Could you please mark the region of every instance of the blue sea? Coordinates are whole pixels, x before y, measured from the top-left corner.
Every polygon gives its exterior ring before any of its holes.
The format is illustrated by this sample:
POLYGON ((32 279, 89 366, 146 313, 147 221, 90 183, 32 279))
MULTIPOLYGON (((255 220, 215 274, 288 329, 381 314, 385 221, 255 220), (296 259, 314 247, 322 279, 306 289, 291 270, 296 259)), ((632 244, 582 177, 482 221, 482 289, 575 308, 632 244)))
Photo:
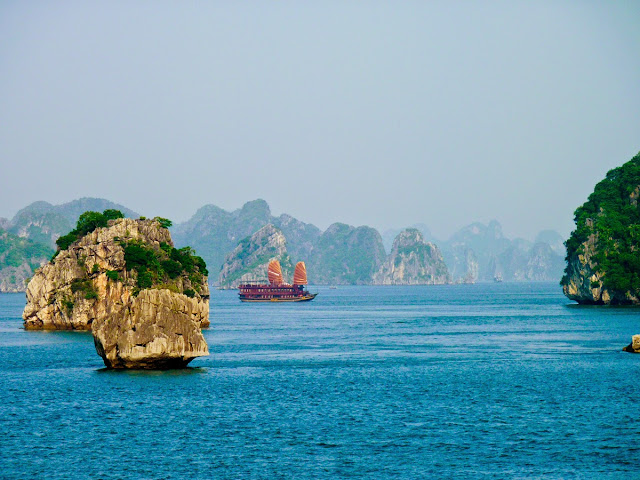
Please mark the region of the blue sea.
POLYGON ((309 288, 320 295, 312 302, 300 304, 243 304, 234 291, 211 291, 211 328, 204 332, 212 355, 192 361, 190 369, 158 372, 106 370, 95 351, 91 333, 23 331, 21 317, 26 298, 21 294, 0 294, 0 479, 259 479, 582 478, 637 478, 640 455, 640 356, 620 351, 640 329, 640 310, 632 308, 581 307, 565 299, 556 283, 501 283, 453 286, 309 288))

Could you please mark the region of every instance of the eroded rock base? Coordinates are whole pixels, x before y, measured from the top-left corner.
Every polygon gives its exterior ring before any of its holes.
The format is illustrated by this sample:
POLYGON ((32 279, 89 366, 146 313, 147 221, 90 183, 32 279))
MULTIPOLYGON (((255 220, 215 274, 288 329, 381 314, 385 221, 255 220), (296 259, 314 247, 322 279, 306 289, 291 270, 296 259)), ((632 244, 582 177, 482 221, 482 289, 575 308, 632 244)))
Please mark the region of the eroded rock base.
POLYGON ((108 368, 123 369, 159 369, 182 368, 195 358, 209 355, 208 348, 199 324, 193 320, 192 313, 186 306, 183 295, 166 290, 149 289, 141 291, 137 297, 133 297, 126 306, 106 319, 98 319, 91 324, 96 350, 108 368))

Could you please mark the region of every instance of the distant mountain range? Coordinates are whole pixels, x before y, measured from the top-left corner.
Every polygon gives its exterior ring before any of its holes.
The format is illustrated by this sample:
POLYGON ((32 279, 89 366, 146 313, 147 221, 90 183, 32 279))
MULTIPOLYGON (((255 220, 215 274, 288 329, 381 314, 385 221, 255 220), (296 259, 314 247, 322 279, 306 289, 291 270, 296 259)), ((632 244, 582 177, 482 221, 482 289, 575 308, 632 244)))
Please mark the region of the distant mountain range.
POLYGON ((75 227, 78 217, 87 210, 100 211, 111 208, 121 210, 126 216, 136 219, 139 215, 123 206, 104 199, 90 198, 82 198, 60 205, 55 205, 42 201, 35 202, 20 210, 11 220, 0 218, 0 292, 15 292, 24 291, 28 280, 37 268, 48 261, 55 251, 55 242, 57 238, 68 233, 75 227))
MULTIPOLYGON (((565 249, 562 236, 553 230, 540 231, 533 243, 522 238, 509 239, 504 236, 500 223, 494 220, 486 224, 476 222, 462 228, 456 232, 447 240, 437 240, 423 223, 412 226, 422 232, 425 239, 439 246, 443 254, 445 262, 454 280, 460 282, 491 281, 497 278, 507 281, 551 281, 561 278, 564 267, 565 249)), ((388 240, 398 230, 388 230, 382 236, 388 240)))
MULTIPOLYGON (((336 222, 323 232, 312 224, 305 223, 285 214, 275 217, 264 200, 255 200, 245 204, 242 208, 229 212, 213 205, 204 206, 189 220, 172 228, 174 240, 178 246, 190 245, 206 260, 215 282, 215 274, 225 266, 225 257, 236 248, 241 240, 247 240, 262 227, 271 224, 281 232, 286 240, 286 250, 293 263, 301 260, 307 263, 310 281, 320 284, 364 284, 379 283, 381 266, 387 261, 387 252, 391 252, 395 239, 407 229, 388 230, 382 235, 375 229, 366 226, 356 227, 336 222)), ((412 225, 422 234, 421 242, 435 244, 439 249, 448 270, 447 274, 438 273, 437 278, 447 278, 454 282, 492 281, 497 278, 507 281, 555 281, 561 277, 564 266, 564 250, 563 239, 556 231, 542 230, 533 243, 523 239, 508 239, 503 234, 501 225, 495 220, 488 224, 474 223, 461 229, 445 241, 436 240, 425 224, 412 225)))
POLYGON ((106 209, 117 209, 130 218, 138 218, 139 214, 123 206, 104 199, 92 198, 82 198, 60 205, 55 205, 42 201, 35 202, 22 209, 9 222, 5 219, 7 231, 21 237, 55 248, 55 241, 58 237, 67 233, 73 229, 80 215, 87 210, 102 212, 106 209))
MULTIPOLYGON (((301 260, 306 262, 310 281, 317 284, 432 283, 491 281, 497 278, 507 281, 559 280, 564 267, 564 240, 557 232, 546 230, 540 233, 534 242, 506 238, 499 223, 495 220, 487 224, 475 223, 461 229, 445 241, 435 239, 425 224, 416 224, 408 234, 407 229, 387 230, 382 235, 375 229, 364 226, 356 227, 340 223, 333 224, 323 232, 317 227, 286 214, 274 217, 266 201, 258 199, 230 212, 213 205, 204 205, 190 219, 171 228, 176 247, 190 246, 207 261, 211 282, 217 283, 219 274, 225 267, 225 258, 266 225, 273 225, 286 241, 286 253, 293 263, 301 260), (400 242, 394 252, 395 240, 400 242)), ((0 218, 0 234, 4 240, 0 241, 0 291, 23 291, 25 279, 54 251, 56 239, 73 229, 80 214, 87 210, 102 211, 108 208, 118 209, 132 219, 140 216, 134 211, 105 199, 84 198, 60 205, 52 205, 46 202, 36 202, 22 209, 10 220, 0 218), (11 270, 3 258, 11 258, 11 270)), ((235 268, 240 268, 236 258, 235 268)))

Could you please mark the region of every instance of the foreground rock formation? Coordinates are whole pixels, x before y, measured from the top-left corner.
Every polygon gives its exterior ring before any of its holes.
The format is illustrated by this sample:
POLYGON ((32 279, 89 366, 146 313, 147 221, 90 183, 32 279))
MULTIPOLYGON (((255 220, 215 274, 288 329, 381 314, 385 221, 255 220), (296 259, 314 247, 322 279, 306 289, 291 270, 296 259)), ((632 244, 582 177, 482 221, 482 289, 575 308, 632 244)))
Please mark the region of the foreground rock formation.
MULTIPOLYGON (((23 312, 24 326, 28 329, 64 329, 89 330, 94 319, 108 316, 127 305, 137 287, 137 272, 126 268, 124 242, 138 241, 156 251, 160 251, 160 244, 172 246, 171 236, 167 228, 161 228, 155 220, 118 219, 111 222, 111 226, 93 231, 61 252, 50 262, 37 270, 27 287, 27 304, 23 312)), ((178 294, 192 289, 199 308, 192 318, 203 327, 208 326, 208 304, 209 292, 206 280, 196 285, 184 274, 171 281, 171 288, 178 294)))
POLYGON ((155 369, 182 368, 196 357, 209 355, 208 346, 195 319, 201 315, 198 302, 183 295, 176 294, 168 290, 148 289, 140 292, 138 296, 132 299, 122 308, 109 317, 101 317, 93 322, 92 329, 96 349, 108 368, 134 368, 138 369, 151 368, 155 369))
POLYGON ((97 350, 109 368, 167 368, 183 366, 195 357, 208 354, 206 343, 199 329, 209 326, 209 293, 204 262, 191 254, 190 249, 175 250, 168 230, 158 220, 135 220, 120 218, 108 222, 108 227, 95 229, 59 252, 51 262, 37 270, 27 288, 27 304, 23 313, 25 329, 57 329, 92 330, 97 350))
POLYGON ((640 193, 640 153, 630 161, 608 173, 605 179, 598 183, 586 202, 575 211, 576 228, 567 241, 567 265, 561 282, 564 294, 569 298, 583 304, 640 304, 640 258, 638 254, 640 247, 640 210, 638 204, 640 193))
POLYGON ((276 259, 280 262, 285 278, 291 278, 293 267, 286 248, 286 240, 282 232, 272 224, 268 224, 260 229, 251 236, 241 240, 234 250, 227 255, 219 276, 219 284, 221 288, 236 288, 241 283, 252 281, 260 281, 266 283, 267 266, 270 260, 276 259))
POLYGON ((401 232, 394 241, 391 253, 387 259, 373 278, 373 283, 383 285, 404 285, 445 284, 450 283, 451 278, 441 253, 435 245, 425 242, 422 233, 413 227, 401 232))

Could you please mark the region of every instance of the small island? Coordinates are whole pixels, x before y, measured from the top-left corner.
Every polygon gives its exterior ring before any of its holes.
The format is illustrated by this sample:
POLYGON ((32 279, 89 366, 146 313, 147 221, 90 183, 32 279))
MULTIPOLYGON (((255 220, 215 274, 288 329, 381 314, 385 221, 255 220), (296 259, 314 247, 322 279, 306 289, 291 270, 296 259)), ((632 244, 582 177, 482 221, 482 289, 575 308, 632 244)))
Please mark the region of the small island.
POLYGON ((598 183, 586 202, 575 211, 574 219, 576 227, 566 242, 567 252, 567 265, 561 283, 565 296, 582 304, 640 305, 640 257, 637 253, 640 249, 640 213, 638 202, 640 195, 640 153, 625 164, 608 172, 605 179, 598 183))
POLYGON ((185 366, 195 357, 208 355, 208 348, 200 329, 209 326, 209 295, 206 264, 187 247, 178 250, 174 247, 168 228, 171 222, 163 218, 129 220, 118 210, 106 210, 102 213, 89 211, 81 215, 74 230, 57 239, 58 249, 49 263, 38 269, 27 287, 27 303, 23 315, 25 329, 91 330, 98 353, 109 368, 172 368, 185 366))

